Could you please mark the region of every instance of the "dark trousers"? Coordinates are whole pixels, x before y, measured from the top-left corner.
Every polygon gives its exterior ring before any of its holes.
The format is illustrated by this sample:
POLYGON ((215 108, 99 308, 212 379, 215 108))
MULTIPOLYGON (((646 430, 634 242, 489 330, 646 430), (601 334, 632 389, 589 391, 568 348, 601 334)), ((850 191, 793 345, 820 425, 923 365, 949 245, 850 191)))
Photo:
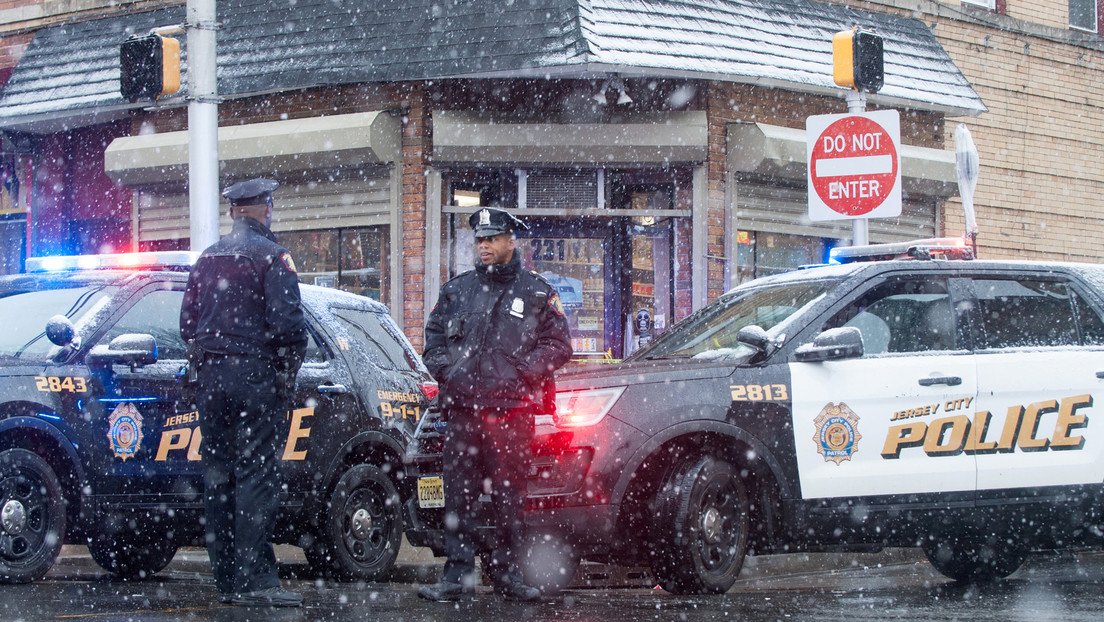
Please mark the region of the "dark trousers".
POLYGON ((456 583, 470 582, 475 565, 479 496, 485 492, 490 493, 495 521, 494 541, 489 573, 497 584, 521 580, 518 557, 524 546, 525 533, 523 515, 527 476, 531 460, 530 445, 534 430, 533 415, 529 410, 467 409, 450 408, 443 457, 446 524, 444 537, 447 559, 441 580, 456 583))
POLYGON ((238 593, 267 589, 279 585, 274 551, 270 542, 279 508, 279 475, 277 467, 277 430, 282 412, 282 402, 277 398, 275 374, 269 361, 252 357, 213 356, 207 359, 200 369, 197 402, 203 439, 201 448, 205 471, 206 542, 217 588, 223 593, 238 593))

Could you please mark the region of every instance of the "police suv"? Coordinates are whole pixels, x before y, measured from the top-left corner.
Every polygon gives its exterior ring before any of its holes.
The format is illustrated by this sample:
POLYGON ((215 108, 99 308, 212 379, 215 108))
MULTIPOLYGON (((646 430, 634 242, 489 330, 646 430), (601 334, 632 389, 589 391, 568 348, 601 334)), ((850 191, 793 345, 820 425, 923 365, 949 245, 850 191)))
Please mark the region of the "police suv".
MULTIPOLYGON (((185 346, 179 333, 179 315, 188 272, 197 254, 178 252, 28 259, 28 273, 0 279, 0 582, 20 582, 38 579, 51 567, 63 543, 87 544, 94 560, 107 570, 125 577, 146 576, 165 568, 180 545, 203 545, 203 492, 200 417, 180 380, 186 372, 185 346)), ((339 578, 374 579, 385 575, 395 560, 402 536, 401 495, 405 493, 400 460, 417 421, 426 413, 438 388, 383 306, 364 297, 307 285, 300 288, 311 338, 292 403, 282 428, 283 494, 276 541, 303 546, 311 565, 339 578)))
MULTIPOLYGON (((1104 396, 1104 266, 976 260, 960 240, 938 239, 911 243, 837 249, 835 264, 760 279, 735 288, 618 365, 571 370, 558 376, 557 415, 540 420, 529 479, 527 523, 535 543, 560 542, 553 567, 539 566, 550 555, 530 555, 529 579, 557 588, 570 579, 580 558, 618 564, 650 566, 661 586, 675 593, 723 593, 734 584, 746 555, 816 550, 869 550, 884 546, 920 546, 936 569, 955 580, 978 581, 1011 575, 1033 549, 1101 545, 1104 497, 1104 396)), ((442 500, 438 457, 441 423, 423 419, 406 475, 418 478, 418 495, 410 500, 409 540, 441 551, 442 500)))

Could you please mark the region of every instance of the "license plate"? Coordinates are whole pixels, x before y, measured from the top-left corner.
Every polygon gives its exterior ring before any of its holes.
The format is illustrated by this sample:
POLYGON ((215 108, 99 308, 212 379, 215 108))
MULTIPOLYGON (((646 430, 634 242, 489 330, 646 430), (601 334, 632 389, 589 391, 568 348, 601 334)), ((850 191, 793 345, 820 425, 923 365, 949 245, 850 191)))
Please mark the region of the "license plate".
POLYGON ((418 499, 419 507, 425 509, 444 507, 444 495, 443 478, 438 476, 419 478, 417 485, 418 491, 418 499))

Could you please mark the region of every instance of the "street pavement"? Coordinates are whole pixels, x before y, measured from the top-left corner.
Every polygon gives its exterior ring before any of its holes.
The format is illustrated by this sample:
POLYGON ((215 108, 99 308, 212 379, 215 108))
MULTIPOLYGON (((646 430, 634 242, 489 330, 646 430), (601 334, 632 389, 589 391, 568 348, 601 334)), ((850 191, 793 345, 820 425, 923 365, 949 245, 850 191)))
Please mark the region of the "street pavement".
POLYGON ((625 622, 641 620, 810 620, 823 621, 888 620, 1044 620, 1097 621, 1104 618, 1104 553, 1098 551, 1037 555, 1010 579, 982 587, 957 585, 941 576, 913 549, 891 549, 875 554, 798 554, 751 558, 735 587, 723 596, 678 597, 652 587, 640 573, 617 573, 602 567, 588 567, 596 587, 574 588, 536 604, 506 603, 483 587, 475 599, 453 604, 428 603, 415 598, 417 584, 435 580, 441 564, 424 550, 405 547, 391 583, 336 583, 310 578, 297 548, 278 547, 285 586, 303 592, 306 605, 300 609, 243 608, 219 604, 203 550, 183 549, 168 568, 149 581, 118 581, 98 568, 81 547, 66 547, 57 565, 42 582, 0 587, 0 621, 74 620, 113 621, 209 620, 226 621, 384 620, 388 622, 418 622, 462 617, 464 622, 483 620, 532 620, 552 622, 625 622), (615 582, 638 587, 609 587, 615 582))

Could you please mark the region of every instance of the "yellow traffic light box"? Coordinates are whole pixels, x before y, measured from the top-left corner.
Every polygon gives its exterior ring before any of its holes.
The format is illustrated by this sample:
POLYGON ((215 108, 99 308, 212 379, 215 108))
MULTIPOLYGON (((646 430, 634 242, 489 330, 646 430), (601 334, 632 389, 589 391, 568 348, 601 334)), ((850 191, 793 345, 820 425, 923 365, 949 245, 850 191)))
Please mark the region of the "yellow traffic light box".
POLYGON ((833 37, 833 73, 834 81, 837 85, 863 92, 875 93, 882 88, 884 81, 883 46, 882 37, 856 29, 837 32, 833 37))
POLYGON ((120 91, 123 98, 133 102, 144 99, 153 100, 180 91, 180 42, 172 37, 165 37, 155 34, 148 35, 131 37, 122 44, 120 50, 120 64, 121 68, 120 91))

